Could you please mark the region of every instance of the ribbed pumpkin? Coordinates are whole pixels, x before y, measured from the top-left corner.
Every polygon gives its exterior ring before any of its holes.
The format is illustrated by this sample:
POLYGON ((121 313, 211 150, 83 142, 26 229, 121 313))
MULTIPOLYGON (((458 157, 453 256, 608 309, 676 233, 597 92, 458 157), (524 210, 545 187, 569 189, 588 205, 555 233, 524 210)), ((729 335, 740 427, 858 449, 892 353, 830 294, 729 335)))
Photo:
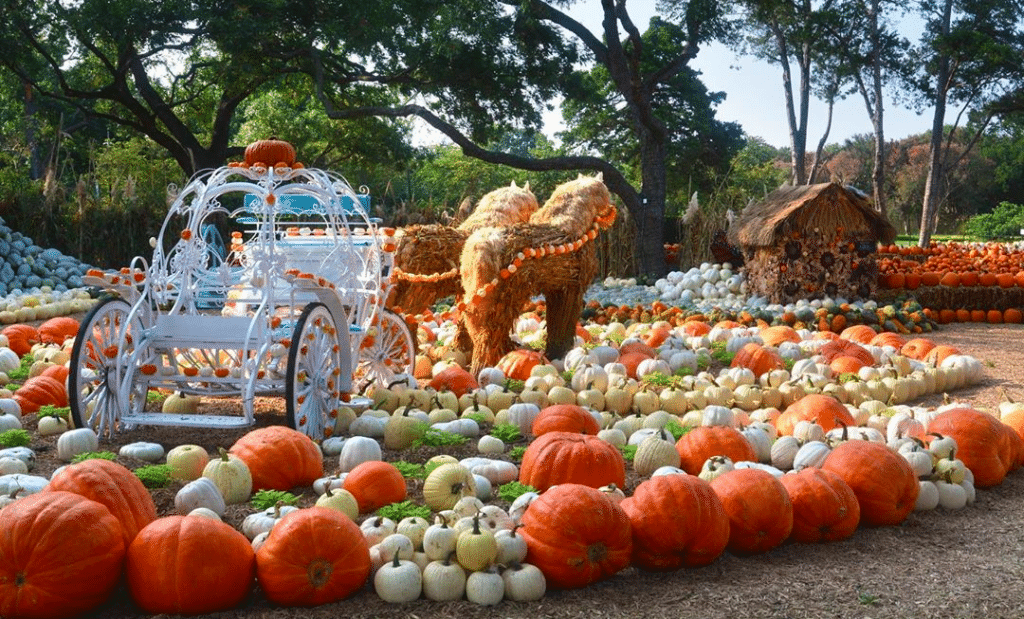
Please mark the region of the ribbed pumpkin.
POLYGON ((875 361, 871 353, 865 348, 858 343, 840 338, 828 342, 819 349, 818 353, 822 358, 825 363, 831 363, 834 359, 844 356, 850 356, 856 358, 865 365, 874 365, 875 361))
POLYGON ((900 351, 907 341, 904 338, 898 334, 891 332, 883 332, 875 335, 869 343, 870 345, 879 347, 890 346, 897 351, 900 351))
POLYGON ((308 436, 296 430, 282 426, 269 426, 248 432, 236 441, 228 451, 245 463, 251 473, 254 492, 264 489, 289 490, 298 486, 309 486, 317 479, 323 476, 323 457, 319 448, 308 436))
POLYGON ((347 474, 344 481, 343 487, 355 497, 359 505, 359 513, 370 513, 386 505, 401 501, 406 498, 407 492, 405 480, 400 471, 392 464, 380 461, 367 461, 358 465, 347 474))
POLYGON ((148 613, 195 615, 228 610, 237 607, 249 593, 255 580, 255 556, 249 541, 243 534, 221 521, 199 516, 169 516, 157 519, 141 531, 128 549, 126 571, 129 590, 136 604, 148 613))
POLYGON ((1002 482, 1010 468, 1016 464, 1015 454, 1009 439, 1005 434, 1010 428, 990 415, 970 408, 957 408, 942 412, 934 417, 928 426, 928 432, 952 437, 956 441, 957 449, 955 454, 973 473, 975 486, 981 488, 992 487, 1002 482))
POLYGON ((124 547, 128 547, 139 531, 157 518, 157 512, 151 494, 135 474, 125 467, 115 462, 102 459, 90 459, 78 463, 69 465, 53 476, 44 492, 66 491, 80 495, 104 505, 121 524, 124 538, 124 547))
POLYGON ((568 432, 549 432, 537 438, 529 445, 524 453, 520 469, 519 481, 542 492, 555 484, 579 484, 597 488, 613 483, 620 487, 625 486, 625 461, 617 448, 595 436, 568 432))
POLYGON ((42 343, 62 345, 68 339, 76 337, 80 326, 79 321, 69 316, 61 316, 48 319, 38 327, 37 331, 39 339, 42 343))
POLYGON ((66 388, 65 384, 52 376, 39 375, 28 379, 24 384, 15 391, 14 398, 19 404, 23 413, 35 412, 45 405, 50 405, 58 407, 63 407, 68 405, 66 388))
POLYGON ((631 521, 633 536, 633 564, 645 570, 664 571, 708 565, 724 551, 729 539, 729 519, 720 500, 708 483, 699 477, 688 475, 661 475, 645 480, 635 489, 633 494, 619 503, 631 521))
POLYGON ((860 344, 868 344, 877 333, 874 328, 868 325, 860 324, 845 328, 840 334, 840 338, 860 344))
POLYGON ((729 471, 713 479, 710 485, 721 501, 730 523, 728 549, 735 554, 754 554, 768 551, 784 542, 790 536, 793 525, 793 505, 785 488, 779 480, 769 473, 760 469, 748 468, 729 471))
POLYGON ((525 380, 529 378, 534 367, 547 362, 546 358, 540 351, 536 351, 525 349, 518 349, 508 353, 498 361, 495 367, 503 371, 507 378, 518 380, 525 380))
POLYGON ((787 407, 776 421, 776 427, 780 435, 792 435, 795 425, 800 421, 807 420, 818 424, 827 432, 842 425, 851 426, 856 425, 855 420, 845 406, 834 397, 821 394, 808 394, 787 407))
POLYGON ((597 489, 572 483, 564 483, 542 494, 532 502, 523 516, 521 533, 528 544, 527 563, 537 566, 543 573, 549 587, 568 589, 581 588, 615 574, 629 565, 632 553, 632 533, 629 517, 615 501, 597 489))
POLYGON ((731 363, 731 367, 741 367, 749 369, 758 377, 776 369, 783 369, 785 365, 780 355, 774 351, 766 348, 759 344, 751 342, 744 345, 736 354, 731 363))
POLYGON ((105 601, 120 580, 125 554, 125 546, 121 523, 102 505, 75 493, 63 492, 35 493, 0 509, 0 616, 8 618, 40 618, 61 619, 76 616, 94 609, 105 601))
POLYGON ((287 606, 315 606, 347 598, 362 587, 370 573, 370 558, 368 545, 360 528, 348 517, 339 511, 320 507, 312 507, 289 514, 275 525, 267 539, 256 553, 257 577, 261 590, 272 603, 287 606))
POLYGON ((857 497, 861 513, 861 522, 867 526, 895 525, 903 522, 913 509, 920 489, 917 477, 906 459, 882 444, 870 441, 852 440, 839 444, 829 454, 820 468, 838 474, 851 488, 857 497))
POLYGON ((447 390, 453 392, 458 398, 466 393, 478 388, 479 384, 472 374, 458 365, 452 364, 441 371, 432 378, 427 386, 436 391, 442 391, 447 390))
POLYGON ((38 331, 35 327, 27 324, 13 324, 4 328, 0 333, 8 338, 8 347, 20 356, 23 356, 31 352, 32 345, 40 341, 38 331))
POLYGON ((925 338, 913 338, 907 342, 900 350, 901 354, 911 359, 918 360, 924 360, 930 350, 935 347, 935 343, 929 339, 925 338))
POLYGON ((799 343, 801 340, 800 335, 791 327, 787 325, 777 325, 763 328, 759 331, 759 335, 765 346, 777 347, 784 342, 790 342, 799 343))
POLYGON ((559 404, 546 407, 538 413, 532 424, 531 431, 534 436, 540 436, 549 432, 571 432, 595 435, 601 430, 595 417, 582 407, 572 404, 559 404))
POLYGON ((296 153, 292 144, 274 137, 268 139, 258 140, 248 145, 244 152, 244 159, 246 164, 251 165, 262 163, 267 166, 273 167, 280 163, 290 167, 296 160, 296 153))
POLYGON ((791 539, 798 542, 811 543, 842 540, 853 534, 860 522, 860 507, 855 493, 843 479, 833 472, 814 468, 806 468, 798 473, 782 476, 781 481, 789 494, 793 507, 794 519, 791 539))
POLYGON ((693 429, 681 437, 676 444, 676 448, 680 455, 680 468, 692 475, 698 475, 706 460, 713 456, 726 456, 734 462, 745 461, 757 461, 756 454, 750 444, 739 431, 734 428, 723 426, 701 426, 693 429))

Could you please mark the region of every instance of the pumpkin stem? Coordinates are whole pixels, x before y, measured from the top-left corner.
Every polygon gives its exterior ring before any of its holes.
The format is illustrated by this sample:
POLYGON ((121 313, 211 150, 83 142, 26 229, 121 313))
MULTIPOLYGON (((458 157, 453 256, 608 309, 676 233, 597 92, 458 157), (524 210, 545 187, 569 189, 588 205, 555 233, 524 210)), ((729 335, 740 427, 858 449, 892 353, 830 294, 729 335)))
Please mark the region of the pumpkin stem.
POLYGON ((396 550, 393 557, 392 564, 393 567, 396 568, 400 567, 399 550, 400 549, 396 549, 396 550))
POLYGON ((225 448, 221 447, 218 448, 218 449, 221 460, 226 462, 229 461, 228 452, 225 448))
POLYGON ((480 515, 479 511, 473 518, 473 526, 472 535, 481 535, 482 533, 480 529, 480 515))

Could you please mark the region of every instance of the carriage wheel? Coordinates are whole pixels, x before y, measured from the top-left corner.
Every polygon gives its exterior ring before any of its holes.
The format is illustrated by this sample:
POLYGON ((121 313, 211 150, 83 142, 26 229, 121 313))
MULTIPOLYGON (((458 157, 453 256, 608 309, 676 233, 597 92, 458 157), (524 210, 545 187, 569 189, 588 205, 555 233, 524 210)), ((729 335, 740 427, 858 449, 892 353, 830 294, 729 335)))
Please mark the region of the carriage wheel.
MULTIPOLYGON (((100 301, 86 316, 82 322, 71 352, 68 380, 68 401, 73 422, 76 428, 92 428, 98 435, 112 437, 120 428, 119 423, 123 414, 118 393, 128 370, 125 364, 144 328, 137 317, 128 323, 131 306, 122 299, 112 297, 100 301), (128 331, 121 349, 121 332, 126 324, 128 331)), ((130 413, 145 406, 145 385, 133 389, 130 398, 130 413)))
POLYGON ((321 303, 311 303, 305 307, 296 324, 289 351, 285 394, 287 422, 290 427, 318 440, 330 435, 333 430, 340 403, 341 349, 335 322, 326 306, 321 303))
POLYGON ((364 388, 373 382, 386 386, 392 382, 398 373, 412 373, 415 362, 416 346, 412 334, 407 325, 400 315, 388 309, 381 309, 373 325, 377 330, 375 334, 368 334, 360 345, 358 365, 355 374, 358 384, 364 388))

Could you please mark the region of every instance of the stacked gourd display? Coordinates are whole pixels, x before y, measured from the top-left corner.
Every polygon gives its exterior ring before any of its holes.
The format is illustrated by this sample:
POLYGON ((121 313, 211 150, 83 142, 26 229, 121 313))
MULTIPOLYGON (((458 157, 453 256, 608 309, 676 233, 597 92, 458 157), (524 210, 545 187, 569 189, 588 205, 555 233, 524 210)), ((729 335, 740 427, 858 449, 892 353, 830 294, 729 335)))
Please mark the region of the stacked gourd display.
MULTIPOLYGON (((46 478, 33 474, 35 453, 22 444, 0 454, 0 616, 37 616, 42 612, 30 596, 16 596, 19 587, 32 586, 53 593, 47 615, 69 617, 103 604, 123 574, 136 605, 150 613, 201 614, 237 607, 256 585, 273 604, 303 606, 337 602, 370 585, 385 602, 468 600, 480 604, 540 599, 548 588, 580 588, 628 567, 664 571, 709 564, 726 551, 740 555, 765 552, 787 540, 809 543, 844 539, 861 526, 897 525, 914 509, 961 508, 973 501, 976 489, 995 485, 1024 461, 1024 406, 1008 404, 988 414, 958 402, 932 410, 906 404, 925 393, 945 392, 980 380, 980 362, 950 347, 857 325, 838 334, 764 325, 758 327, 695 321, 581 326, 577 347, 556 365, 528 350, 516 351, 473 377, 455 359, 419 360, 418 374, 367 392, 376 405, 360 414, 343 408, 330 437, 320 444, 279 425, 253 430, 215 454, 198 445, 164 446, 135 440, 121 447, 122 458, 166 464, 168 475, 178 480, 174 514, 158 514, 142 473, 104 459, 81 459, 102 446, 91 429, 57 427, 56 454, 69 464, 46 478), (398 462, 384 462, 385 454, 405 453, 427 435, 475 440, 476 455, 438 455, 423 463, 423 484, 406 481, 398 462), (315 505, 300 508, 286 499, 296 487, 316 492, 315 505), (260 498, 236 528, 220 520, 231 510, 260 498), (517 465, 507 442, 515 432, 530 438, 517 465), (495 501, 495 489, 518 485, 518 498, 495 501), (73 546, 43 543, 57 527, 73 546), (33 572, 36 565, 60 565, 60 577, 33 572)), ((9 330, 6 345, 58 367, 72 327, 9 330), (55 334, 43 344, 41 331, 55 334)), ((0 399, 0 425, 16 432, 36 401, 20 391, 0 399)), ((171 393, 163 404, 194 412, 198 404, 171 393)), ((427 325, 435 337, 447 338, 445 325, 427 325)), ((38 404, 47 413, 58 404, 38 404)))

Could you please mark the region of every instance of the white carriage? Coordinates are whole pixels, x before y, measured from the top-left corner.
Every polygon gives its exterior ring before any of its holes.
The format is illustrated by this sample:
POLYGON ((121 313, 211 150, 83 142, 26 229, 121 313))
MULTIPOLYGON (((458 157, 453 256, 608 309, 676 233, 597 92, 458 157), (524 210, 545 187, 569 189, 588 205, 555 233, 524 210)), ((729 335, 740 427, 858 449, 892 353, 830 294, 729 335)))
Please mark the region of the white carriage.
POLYGON ((380 228, 364 208, 365 192, 358 195, 344 179, 326 171, 302 167, 252 168, 233 165, 198 174, 177 194, 155 242, 151 263, 140 256, 118 274, 92 274, 85 282, 110 292, 84 319, 72 351, 68 388, 73 423, 107 435, 138 425, 172 425, 202 427, 245 427, 254 423, 254 397, 284 396, 288 425, 316 439, 331 434, 340 406, 359 406, 357 392, 371 382, 389 383, 396 374, 411 371, 416 345, 402 318, 385 308, 394 246, 393 231, 380 228), (172 414, 147 410, 147 393, 157 388, 208 397, 241 398, 242 415, 172 414), (231 229, 231 248, 217 247, 205 233, 212 226, 231 229))

